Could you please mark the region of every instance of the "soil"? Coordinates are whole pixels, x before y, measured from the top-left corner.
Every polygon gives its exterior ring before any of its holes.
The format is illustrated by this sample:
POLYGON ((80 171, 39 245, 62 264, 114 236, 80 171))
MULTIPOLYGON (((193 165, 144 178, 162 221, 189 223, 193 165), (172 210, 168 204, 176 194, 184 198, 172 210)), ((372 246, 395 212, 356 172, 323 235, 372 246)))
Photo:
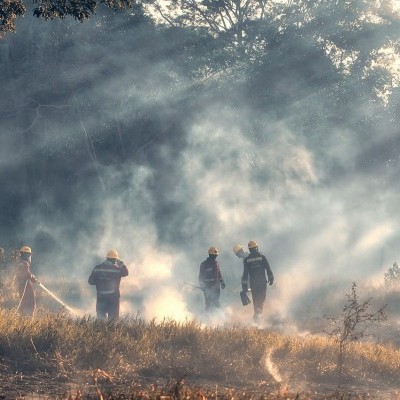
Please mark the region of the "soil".
POLYGON ((272 380, 268 381, 239 383, 190 381, 191 378, 179 379, 148 378, 141 376, 110 377, 105 371, 76 371, 68 376, 45 371, 19 371, 14 367, 1 363, 0 368, 0 399, 37 400, 57 399, 70 400, 87 400, 96 399, 109 400, 113 399, 150 400, 175 400, 179 399, 192 400, 204 400, 209 399, 232 400, 236 399, 257 400, 320 400, 327 399, 348 400, 353 399, 400 400, 400 391, 393 388, 361 386, 357 387, 343 386, 339 391, 336 385, 319 385, 308 382, 278 383, 272 380))

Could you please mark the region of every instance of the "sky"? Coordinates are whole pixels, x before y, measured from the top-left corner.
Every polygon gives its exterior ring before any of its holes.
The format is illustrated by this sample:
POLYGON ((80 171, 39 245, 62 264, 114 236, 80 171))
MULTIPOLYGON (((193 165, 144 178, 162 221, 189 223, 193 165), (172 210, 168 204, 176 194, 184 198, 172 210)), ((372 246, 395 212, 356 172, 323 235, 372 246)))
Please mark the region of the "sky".
MULTIPOLYGON (((190 99, 191 80, 181 72, 180 60, 154 60, 149 48, 127 53, 123 44, 127 37, 117 38, 114 47, 94 39, 101 19, 75 27, 78 37, 92 39, 66 43, 59 61, 61 66, 55 81, 46 81, 45 69, 35 75, 36 82, 48 86, 43 98, 22 79, 15 79, 16 90, 29 105, 24 126, 29 133, 34 129, 36 139, 28 150, 42 164, 44 154, 68 158, 70 148, 79 155, 69 171, 60 171, 59 189, 41 194, 35 202, 21 212, 24 221, 20 231, 25 243, 41 243, 47 256, 33 254, 33 267, 50 286, 56 277, 72 279, 84 294, 78 306, 83 312, 95 313, 95 291, 86 284, 94 264, 103 260, 109 249, 116 248, 131 273, 121 283, 121 311, 148 319, 169 317, 182 321, 195 318, 211 323, 248 323, 252 317, 251 307, 242 308, 239 297, 242 262, 233 255, 232 246, 255 240, 268 259, 275 277, 274 285, 268 288, 265 317, 287 319, 308 315, 322 316, 329 309, 332 293, 341 299, 353 281, 378 286, 383 284, 383 273, 399 258, 398 181, 400 138, 389 122, 379 136, 362 138, 342 128, 326 124, 323 131, 308 136, 293 127, 291 116, 256 115, 243 97, 242 107, 201 95, 190 99), (198 270, 210 246, 216 246, 220 253, 218 259, 227 287, 221 294, 221 310, 210 316, 204 315, 202 293, 185 283, 197 284, 198 270), (152 122, 148 141, 140 142, 135 148, 125 147, 122 138, 119 151, 109 164, 95 152, 97 141, 117 140, 116 120, 133 136, 141 116, 147 112, 158 117, 152 122), (68 182, 86 175, 79 162, 82 153, 88 158, 94 175, 71 193, 68 182), (48 204, 62 203, 64 198, 73 199, 72 211, 60 209, 48 215, 48 204), (196 104, 196 111, 176 122, 176 108, 196 104), (63 107, 78 109, 74 120, 63 119, 63 107), (258 120, 258 131, 251 135, 244 127, 254 119, 258 120), (86 78, 96 76, 95 85, 87 84, 86 78), (35 266, 35 257, 43 264, 35 266)), ((1 128, 0 166, 3 171, 13 171, 24 159, 12 156, 19 149, 20 141, 7 135, 9 119, 4 119, 1 128)), ((11 47, 29 29, 40 35, 43 47, 53 29, 60 29, 60 22, 50 26, 40 22, 22 27, 9 42, 11 47)), ((358 104, 349 113, 349 120, 369 111, 368 105, 358 104)), ((298 108, 304 117, 314 110, 298 108)))

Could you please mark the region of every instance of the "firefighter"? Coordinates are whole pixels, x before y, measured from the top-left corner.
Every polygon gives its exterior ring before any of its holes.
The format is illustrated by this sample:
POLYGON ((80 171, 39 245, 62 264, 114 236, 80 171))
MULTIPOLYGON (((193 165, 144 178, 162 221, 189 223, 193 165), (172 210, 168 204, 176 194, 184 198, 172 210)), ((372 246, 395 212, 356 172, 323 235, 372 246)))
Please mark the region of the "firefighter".
POLYGON ((199 278, 199 282, 204 294, 205 302, 205 306, 206 312, 216 308, 220 308, 219 300, 220 294, 220 288, 225 289, 225 284, 222 277, 218 262, 217 263, 216 259, 218 255, 218 251, 215 247, 211 247, 208 251, 208 258, 200 264, 199 278))
POLYGON ((243 259, 247 257, 249 253, 245 252, 242 245, 238 244, 237 244, 233 246, 233 251, 235 255, 239 258, 243 259))
POLYGON ((32 283, 39 283, 35 277, 31 272, 31 263, 32 251, 29 246, 23 246, 19 251, 19 259, 17 265, 15 280, 17 287, 20 299, 18 307, 18 311, 23 315, 29 316, 33 316, 36 308, 35 294, 32 283))
POLYGON ((128 270, 126 266, 119 258, 118 253, 115 249, 110 249, 107 254, 104 262, 95 266, 88 280, 88 284, 96 286, 97 296, 96 308, 97 318, 113 320, 119 317, 120 297, 120 293, 119 289, 121 278, 128 276, 128 270))
MULTIPOLYGON (((243 246, 239 244, 237 244, 233 246, 233 251, 236 256, 241 259, 245 259, 249 254, 249 253, 244 251, 243 246)), ((248 305, 252 303, 247 295, 247 290, 245 291, 242 290, 240 293, 240 298, 243 306, 247 306, 248 305)))
POLYGON ((252 295, 254 310, 254 315, 253 319, 256 324, 258 322, 263 311, 263 307, 266 296, 267 282, 267 278, 269 285, 272 285, 274 281, 274 277, 267 258, 259 252, 258 245, 254 240, 250 240, 248 246, 250 253, 243 261, 244 265, 244 269, 241 284, 242 282, 242 288, 245 294, 247 292, 250 284, 252 295), (266 279, 266 272, 268 274, 266 279))

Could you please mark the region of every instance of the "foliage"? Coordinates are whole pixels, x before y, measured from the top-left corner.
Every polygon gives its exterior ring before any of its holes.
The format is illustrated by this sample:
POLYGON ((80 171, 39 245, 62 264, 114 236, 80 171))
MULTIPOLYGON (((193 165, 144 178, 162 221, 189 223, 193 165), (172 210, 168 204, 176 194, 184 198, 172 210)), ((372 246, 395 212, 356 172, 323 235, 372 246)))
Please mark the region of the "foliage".
MULTIPOLYGON (((96 11, 99 4, 104 4, 115 11, 127 10, 134 8, 133 13, 137 9, 133 5, 132 0, 33 0, 34 5, 33 15, 39 18, 44 18, 45 20, 62 19, 70 16, 79 21, 82 22, 90 18, 96 11)), ((15 31, 15 22, 16 18, 25 15, 27 8, 22 0, 0 0, 0 35, 11 31, 15 31)), ((137 6, 138 10, 141 7, 137 6)))
POLYGON ((219 0, 215 1, 195 0, 171 0, 167 1, 151 0, 146 2, 155 9, 160 15, 163 21, 173 26, 190 27, 204 27, 215 37, 222 38, 233 45, 240 46, 253 39, 254 35, 250 34, 254 23, 262 21, 265 23, 271 22, 271 16, 274 15, 274 2, 269 2, 261 0, 219 0))
POLYGON ((93 0, 78 0, 80 1, 72 0, 33 0, 37 5, 34 11, 34 16, 44 18, 45 20, 58 18, 62 19, 67 16, 71 16, 81 22, 87 19, 94 14, 99 3, 105 4, 108 7, 116 11, 124 10, 132 8, 132 0, 103 0, 99 1, 93 0))
POLYGON ((22 0, 0 0, 0 38, 6 32, 11 31, 15 31, 15 19, 20 16, 24 15, 26 9, 24 4, 22 0))
MULTIPOLYGON (((151 7, 163 6, 158 2, 134 3, 131 12, 115 14, 108 9, 99 9, 87 24, 75 24, 68 21, 56 21, 51 24, 32 24, 24 18, 19 28, 20 34, 7 36, 0 46, 0 77, 3 95, 0 99, 1 128, 7 135, 19 162, 14 168, 0 175, 1 185, 7 187, 0 200, 1 209, 8 209, 0 217, 0 227, 11 240, 18 237, 19 231, 33 232, 25 226, 24 213, 33 204, 39 208, 40 228, 49 227, 46 240, 40 240, 53 250, 58 244, 52 235, 52 226, 63 227, 72 243, 81 233, 87 237, 98 231, 99 215, 92 198, 94 193, 126 192, 127 171, 121 179, 108 179, 109 171, 131 170, 140 164, 158 171, 148 189, 158 199, 154 213, 162 236, 165 227, 188 218, 185 206, 168 198, 168 190, 156 191, 175 176, 176 164, 170 160, 178 160, 187 143, 188 126, 212 105, 212 109, 232 110, 237 117, 229 123, 251 140, 268 140, 269 126, 282 121, 309 146, 318 142, 322 146, 315 152, 316 164, 325 157, 330 141, 365 142, 366 135, 371 138, 396 129, 399 117, 395 98, 385 106, 377 95, 385 86, 395 90, 391 75, 377 62, 380 48, 391 43, 396 50, 398 41, 398 22, 393 13, 385 13, 383 9, 361 0, 349 2, 316 1, 282 2, 241 1, 195 2, 168 2, 172 8, 160 10, 172 23, 156 24, 143 12, 151 7), (206 24, 207 19, 221 14, 225 22, 232 18, 232 27, 219 22, 218 31, 206 24), (169 159, 160 164, 162 146, 168 148, 169 159), (239 17, 243 20, 241 41, 238 41, 239 17), (176 211, 166 213, 161 208, 170 206, 176 211), (69 190, 65 190, 65 182, 59 176, 66 176, 69 190), (334 138, 338 130, 345 133, 334 138), (376 15, 376 21, 366 15, 376 15)), ((79 2, 61 3, 49 1, 33 5, 42 8, 42 16, 50 18, 68 14, 63 8, 76 7, 76 12, 88 16, 92 10, 79 2)), ((370 162, 369 156, 357 162, 370 162)))

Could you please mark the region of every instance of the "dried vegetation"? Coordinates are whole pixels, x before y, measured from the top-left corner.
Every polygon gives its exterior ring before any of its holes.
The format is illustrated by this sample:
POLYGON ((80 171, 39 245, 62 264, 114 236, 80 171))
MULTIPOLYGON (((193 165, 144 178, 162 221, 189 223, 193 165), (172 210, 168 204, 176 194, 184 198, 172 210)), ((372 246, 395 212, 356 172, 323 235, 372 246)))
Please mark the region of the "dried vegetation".
MULTIPOLYGON (((204 400, 209 398, 232 399, 299 399, 346 398, 336 390, 338 381, 338 346, 334 338, 321 334, 294 336, 284 335, 268 330, 237 326, 210 327, 195 321, 178 322, 169 320, 147 322, 139 318, 126 318, 110 323, 86 316, 77 319, 64 312, 49 312, 45 297, 39 298, 41 306, 34 319, 23 317, 14 312, 17 299, 13 289, 12 276, 4 272, 0 287, 0 393, 6 398, 22 398, 28 393, 47 394, 55 398, 86 399, 126 398, 147 400, 194 399, 204 400)), ((361 341, 348 343, 340 373, 347 390, 357 388, 353 398, 391 398, 371 396, 372 391, 393 390, 400 378, 400 352, 395 344, 371 342, 365 338, 361 341)), ((70 292, 65 284, 59 291, 66 295, 70 292)))
MULTIPOLYGON (((1 309, 0 314, 0 344, 1 364, 8 367, 9 375, 7 379, 26 380, 31 374, 40 377, 43 382, 48 381, 43 375, 50 376, 58 391, 63 383, 74 384, 80 390, 79 395, 113 392, 120 390, 132 394, 143 385, 151 392, 151 384, 156 384, 158 396, 164 390, 171 394, 171 383, 182 385, 181 390, 190 391, 189 399, 200 395, 194 389, 198 384, 203 388, 211 384, 221 385, 221 393, 228 389, 242 386, 257 388, 265 394, 275 394, 284 387, 302 387, 304 381, 333 388, 336 381, 337 346, 333 340, 327 337, 289 337, 266 331, 235 326, 215 328, 203 326, 196 322, 154 321, 146 322, 140 319, 122 319, 115 323, 109 323, 89 317, 74 319, 64 314, 42 314, 33 319, 17 316, 13 310, 1 309), (190 386, 183 384, 183 377, 190 386)), ((400 379, 400 352, 396 348, 370 343, 350 343, 349 355, 343 370, 348 384, 390 387, 400 379)))

